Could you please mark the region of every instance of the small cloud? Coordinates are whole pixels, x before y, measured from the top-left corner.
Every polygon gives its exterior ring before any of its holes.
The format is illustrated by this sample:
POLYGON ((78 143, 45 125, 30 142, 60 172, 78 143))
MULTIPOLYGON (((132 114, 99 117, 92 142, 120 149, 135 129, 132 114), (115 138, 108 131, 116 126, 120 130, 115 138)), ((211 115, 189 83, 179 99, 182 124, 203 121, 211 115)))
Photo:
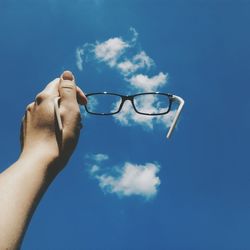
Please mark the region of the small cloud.
POLYGON ((101 61, 106 62, 110 67, 114 67, 116 64, 118 59, 121 54, 123 54, 125 49, 129 47, 129 44, 122 40, 121 38, 115 37, 116 38, 111 38, 106 41, 102 43, 97 43, 97 44, 94 49, 94 52, 97 59, 101 61))
POLYGON ((99 153, 100 154, 88 154, 84 157, 87 159, 93 160, 94 161, 98 163, 102 162, 109 159, 109 156, 108 155, 99 153))
POLYGON ((132 34, 131 44, 133 45, 136 44, 139 34, 138 33, 134 27, 130 27, 129 30, 132 34))
POLYGON ((93 165, 90 169, 90 171, 89 171, 91 175, 93 175, 100 170, 100 167, 96 165, 93 165))
POLYGON ((85 43, 81 48, 77 48, 76 52, 77 62, 76 61, 77 66, 80 71, 82 70, 83 59, 83 55, 86 56, 91 56, 91 58, 100 62, 106 63, 109 67, 113 68, 117 68, 122 73, 129 71, 133 72, 137 69, 147 66, 148 67, 153 61, 148 57, 144 51, 140 52, 139 54, 134 56, 133 60, 121 60, 121 57, 125 54, 126 49, 134 47, 137 41, 138 34, 136 30, 131 27, 130 30, 132 36, 131 40, 126 41, 120 37, 114 37, 102 42, 97 41, 96 43, 85 43))
POLYGON ((129 60, 126 60, 121 62, 117 65, 117 67, 120 71, 121 70, 122 73, 126 75, 127 74, 131 73, 137 70, 138 68, 138 66, 129 60))
POLYGON ((157 194, 158 190, 158 186, 160 185, 160 180, 157 174, 160 169, 160 165, 153 163, 147 163, 144 165, 133 164, 129 162, 125 162, 124 166, 120 169, 117 176, 115 176, 108 174, 104 174, 98 175, 94 170, 95 177, 99 182, 99 187, 106 192, 110 193, 114 193, 121 197, 126 197, 134 195, 142 196, 147 199, 149 199, 153 197, 157 194))
POLYGON ((79 48, 79 46, 76 50, 76 63, 77 67, 81 72, 83 69, 83 62, 84 50, 83 48, 79 48))
POLYGON ((141 52, 134 56, 133 60, 134 62, 139 64, 141 68, 143 67, 147 67, 149 69, 154 63, 152 59, 143 51, 141 51, 141 52))
POLYGON ((141 52, 137 54, 130 60, 127 59, 117 64, 117 69, 121 71, 122 74, 126 75, 131 74, 135 72, 140 69, 145 68, 149 69, 154 63, 152 59, 143 51, 141 51, 141 52))
POLYGON ((129 79, 126 80, 132 85, 132 86, 142 90, 145 91, 155 91, 156 89, 161 87, 166 84, 168 75, 161 72, 159 74, 152 77, 150 77, 146 75, 140 74, 133 76, 129 79))

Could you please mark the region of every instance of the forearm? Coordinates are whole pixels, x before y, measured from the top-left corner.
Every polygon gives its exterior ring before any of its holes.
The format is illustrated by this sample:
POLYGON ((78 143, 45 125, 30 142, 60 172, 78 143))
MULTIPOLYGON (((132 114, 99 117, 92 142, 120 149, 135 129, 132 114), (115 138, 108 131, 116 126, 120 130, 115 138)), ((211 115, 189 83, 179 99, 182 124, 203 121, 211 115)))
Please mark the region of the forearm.
POLYGON ((15 163, 3 172, 0 175, 0 249, 19 249, 25 230, 27 227, 30 219, 43 194, 46 190, 48 186, 57 174, 57 170, 53 168, 55 163, 44 157, 38 157, 33 154, 29 157, 22 157, 15 163))
POLYGON ((22 122, 21 137, 22 153, 19 160, 2 173, 0 175, 0 250, 4 249, 16 249, 20 246, 22 239, 31 217, 42 196, 55 176, 62 170, 73 152, 77 143, 79 137, 81 125, 81 118, 78 104, 87 104, 87 99, 81 89, 76 86, 74 77, 71 72, 65 71, 60 78, 57 78, 48 84, 43 91, 37 95, 35 101, 28 105, 22 122), (57 107, 63 130, 58 130, 58 119, 55 118, 55 98, 60 101, 57 107))

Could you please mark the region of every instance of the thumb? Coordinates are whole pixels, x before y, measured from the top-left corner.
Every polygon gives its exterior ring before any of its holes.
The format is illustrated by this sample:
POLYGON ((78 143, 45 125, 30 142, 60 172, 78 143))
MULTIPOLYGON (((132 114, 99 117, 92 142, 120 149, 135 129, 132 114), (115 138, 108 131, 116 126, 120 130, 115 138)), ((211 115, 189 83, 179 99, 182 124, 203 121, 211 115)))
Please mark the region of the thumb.
POLYGON ((76 90, 77 92, 74 75, 69 71, 63 71, 65 72, 61 75, 59 85, 59 94, 61 98, 61 104, 63 105, 70 102, 77 103, 77 97, 76 90))

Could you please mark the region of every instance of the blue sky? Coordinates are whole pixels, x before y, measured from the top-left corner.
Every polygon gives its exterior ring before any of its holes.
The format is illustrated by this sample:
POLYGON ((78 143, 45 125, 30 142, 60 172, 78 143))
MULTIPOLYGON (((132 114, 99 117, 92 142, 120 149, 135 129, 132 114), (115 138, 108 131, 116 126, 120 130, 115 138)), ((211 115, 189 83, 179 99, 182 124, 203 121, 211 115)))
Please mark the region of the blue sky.
POLYGON ((24 240, 23 249, 202 249, 250 249, 249 231, 250 227, 250 177, 249 162, 250 120, 249 116, 250 104, 249 94, 250 62, 249 1, 212 0, 168 1, 120 1, 96 0, 60 1, 56 0, 34 1, 0 0, 0 24, 1 36, 0 43, 2 94, 0 100, 1 118, 1 172, 17 158, 19 153, 19 127, 25 108, 49 81, 59 76, 66 68, 73 71, 80 87, 88 93, 98 91, 113 91, 123 94, 141 92, 128 80, 139 74, 149 76, 146 80, 161 73, 168 77, 159 90, 182 96, 186 102, 180 121, 170 140, 165 139, 167 129, 164 123, 153 121, 153 129, 148 128, 146 124, 129 120, 128 126, 111 117, 84 116, 84 128, 76 151, 67 167, 57 178, 44 197, 34 216, 24 240), (113 66, 93 52, 96 46, 115 38, 129 45, 117 58, 113 66), (153 61, 152 67, 144 66, 126 76, 117 65, 127 59, 131 60, 142 51, 153 61), (84 47, 82 70, 77 63, 76 51, 84 47), (144 180, 144 170, 150 170, 148 180, 142 185, 137 181, 139 176, 144 180), (126 166, 130 166, 134 178, 126 180, 126 166), (134 30, 138 35, 133 44, 134 30), (109 177, 108 186, 103 183, 109 177), (95 164, 98 171, 92 171, 95 164))

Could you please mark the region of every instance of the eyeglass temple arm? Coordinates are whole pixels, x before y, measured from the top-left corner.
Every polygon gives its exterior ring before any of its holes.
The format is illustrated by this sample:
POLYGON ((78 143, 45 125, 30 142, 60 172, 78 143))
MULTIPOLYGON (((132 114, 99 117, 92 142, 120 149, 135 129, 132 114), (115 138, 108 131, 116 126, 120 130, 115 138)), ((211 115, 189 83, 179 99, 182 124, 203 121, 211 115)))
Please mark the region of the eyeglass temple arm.
POLYGON ((178 101, 179 105, 178 109, 177 110, 174 118, 170 128, 166 136, 166 137, 168 140, 171 136, 176 125, 181 112, 183 108, 185 102, 181 97, 173 95, 172 98, 174 101, 178 101))
POLYGON ((59 105, 58 103, 60 99, 60 97, 56 97, 54 100, 54 109, 57 121, 58 127, 61 133, 63 131, 63 127, 61 118, 59 109, 59 105))

